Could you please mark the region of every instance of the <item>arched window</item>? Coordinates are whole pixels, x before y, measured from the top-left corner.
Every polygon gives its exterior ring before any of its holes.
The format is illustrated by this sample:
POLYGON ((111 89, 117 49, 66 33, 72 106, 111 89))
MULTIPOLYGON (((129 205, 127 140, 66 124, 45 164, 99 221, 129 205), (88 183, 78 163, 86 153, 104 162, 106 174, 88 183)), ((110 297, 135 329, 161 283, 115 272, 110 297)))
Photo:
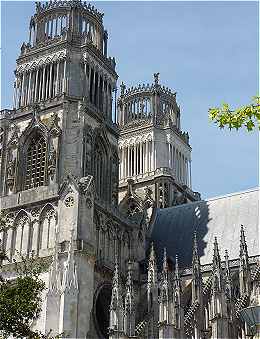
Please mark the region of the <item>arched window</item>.
POLYGON ((46 161, 47 152, 46 151, 47 146, 45 139, 41 135, 37 134, 36 136, 31 139, 27 150, 26 157, 26 165, 24 185, 24 190, 29 189, 34 187, 43 186, 45 183, 46 161))

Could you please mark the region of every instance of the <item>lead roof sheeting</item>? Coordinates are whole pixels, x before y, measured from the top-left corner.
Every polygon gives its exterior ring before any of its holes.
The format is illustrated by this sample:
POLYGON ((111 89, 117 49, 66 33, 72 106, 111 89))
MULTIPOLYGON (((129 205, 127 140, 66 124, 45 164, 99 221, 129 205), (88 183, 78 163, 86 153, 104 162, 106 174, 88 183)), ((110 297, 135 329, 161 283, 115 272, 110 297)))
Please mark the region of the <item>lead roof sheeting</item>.
POLYGON ((259 255, 259 190, 254 190, 233 194, 221 197, 163 209, 157 209, 154 222, 151 226, 151 239, 154 243, 159 261, 161 263, 163 252, 163 248, 166 247, 168 256, 174 259, 176 254, 178 254, 181 266, 186 267, 191 265, 193 233, 196 229, 199 248, 199 253, 201 257, 201 264, 207 264, 212 262, 214 237, 216 236, 218 240, 221 258, 224 261, 224 250, 228 250, 230 259, 234 259, 239 257, 239 250, 240 228, 242 223, 244 226, 249 254, 250 256, 259 255))

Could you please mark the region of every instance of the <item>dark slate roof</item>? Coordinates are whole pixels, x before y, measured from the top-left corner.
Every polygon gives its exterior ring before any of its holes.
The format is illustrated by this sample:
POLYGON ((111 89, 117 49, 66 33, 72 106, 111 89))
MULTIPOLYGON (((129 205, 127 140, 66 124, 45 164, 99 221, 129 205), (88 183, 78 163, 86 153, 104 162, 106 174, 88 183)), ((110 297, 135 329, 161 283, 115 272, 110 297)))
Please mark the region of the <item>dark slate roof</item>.
POLYGON ((243 223, 248 247, 249 256, 259 255, 259 189, 246 191, 206 200, 199 201, 179 206, 156 210, 150 229, 150 238, 154 243, 155 248, 160 264, 162 259, 163 249, 166 246, 168 256, 174 260, 176 254, 178 254, 181 267, 187 267, 191 265, 193 232, 196 230, 197 234, 199 253, 201 257, 201 264, 207 264, 212 262, 214 236, 216 236, 219 244, 220 254, 223 260, 225 248, 229 253, 230 259, 234 259, 239 257, 239 250, 240 228, 243 223))

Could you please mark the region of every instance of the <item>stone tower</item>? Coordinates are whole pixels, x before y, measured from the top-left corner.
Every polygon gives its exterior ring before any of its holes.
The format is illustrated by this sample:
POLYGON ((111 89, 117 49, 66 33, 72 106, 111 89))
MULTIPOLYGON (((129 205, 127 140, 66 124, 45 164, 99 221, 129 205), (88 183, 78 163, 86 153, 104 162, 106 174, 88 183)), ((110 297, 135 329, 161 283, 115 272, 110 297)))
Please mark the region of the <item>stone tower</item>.
MULTIPOLYGON (((6 218, 6 227, 0 230, 1 245, 11 261, 19 259, 19 255, 30 256, 33 252, 36 257, 52 262, 48 270, 42 277, 48 287, 40 319, 33 326, 43 332, 65 333, 68 337, 87 338, 106 337, 108 333, 110 304, 114 263, 117 256, 120 271, 125 268, 129 260, 134 264, 144 256, 145 228, 123 217, 118 211, 118 141, 119 133, 112 110, 112 98, 117 79, 115 60, 107 56, 107 43, 108 35, 103 26, 103 15, 90 5, 77 0, 73 1, 52 1, 45 3, 36 3, 36 12, 30 21, 28 42, 22 45, 15 72, 14 95, 14 109, 1 111, 0 149, 1 161, 1 207, 6 218)), ((12 265, 6 270, 12 271, 12 265)))
POLYGON ((180 124, 180 108, 176 102, 176 94, 169 89, 159 84, 159 72, 154 75, 154 84, 141 85, 127 89, 123 82, 121 85, 121 94, 118 100, 118 122, 120 127, 119 150, 120 163, 119 178, 119 199, 121 200, 127 188, 127 182, 130 177, 135 181, 135 191, 140 197, 144 197, 148 187, 157 207, 162 208, 180 204, 200 199, 200 195, 192 191, 191 174, 191 150, 188 133, 182 132, 180 124))

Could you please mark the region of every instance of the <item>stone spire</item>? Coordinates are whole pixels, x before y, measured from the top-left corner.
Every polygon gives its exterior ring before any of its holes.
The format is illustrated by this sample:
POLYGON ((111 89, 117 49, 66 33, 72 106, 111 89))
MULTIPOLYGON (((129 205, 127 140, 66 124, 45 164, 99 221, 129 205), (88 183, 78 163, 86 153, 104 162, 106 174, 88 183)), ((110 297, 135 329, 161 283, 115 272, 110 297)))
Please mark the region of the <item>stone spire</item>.
POLYGON ((173 315, 175 327, 177 330, 181 329, 182 323, 183 318, 182 320, 181 300, 181 282, 179 268, 178 256, 176 254, 175 265, 174 283, 173 290, 174 294, 173 299, 174 313, 174 317, 173 315))
POLYGON ((163 263, 163 268, 161 278, 160 290, 159 305, 159 320, 158 324, 159 330, 159 338, 174 338, 174 330, 173 307, 173 296, 171 292, 171 288, 169 278, 169 271, 167 261, 167 253, 166 248, 164 248, 163 263))
MULTIPOLYGON (((167 252, 165 247, 164 249, 163 264, 162 279, 160 293, 160 303, 163 308, 164 304, 168 307, 169 299, 169 279, 167 259, 167 252)), ((164 310, 164 312, 160 313, 160 321, 166 321, 168 322, 167 310, 164 310)))
POLYGON ((218 246, 217 237, 215 237, 214 242, 213 260, 213 269, 220 269, 221 267, 221 262, 218 246))
POLYGON ((157 285, 157 268, 156 257, 153 242, 151 245, 150 255, 148 265, 148 281, 147 288, 150 289, 153 287, 151 286, 157 285))
POLYGON ((192 265, 192 302, 196 301, 200 302, 202 295, 202 279, 200 262, 200 258, 198 252, 197 234, 194 232, 193 246, 192 265))
POLYGON ((180 304, 181 287, 181 282, 179 270, 178 256, 176 255, 175 263, 175 267, 174 282, 174 286, 175 294, 178 298, 178 304, 180 304))
POLYGON ((229 338, 228 329, 228 325, 227 304, 227 300, 224 287, 225 281, 223 278, 223 274, 221 265, 221 261, 219 253, 217 238, 215 236, 214 247, 213 259, 212 272, 213 276, 212 280, 211 301, 211 313, 212 335, 212 339, 225 338, 229 338))
POLYGON ((128 267, 126 285, 126 292, 124 310, 124 331, 126 335, 130 337, 135 335, 135 301, 133 281, 132 270, 132 264, 130 260, 128 263, 128 267))
POLYGON ((245 294, 249 296, 250 293, 251 277, 249 262, 248 252, 246 240, 243 225, 241 225, 240 236, 240 267, 239 272, 240 292, 241 296, 245 295, 245 294))
POLYGON ((217 238, 215 237, 214 243, 213 260, 212 270, 213 272, 213 282, 212 286, 214 291, 218 291, 220 292, 222 288, 221 283, 222 285, 221 279, 222 281, 221 262, 221 261, 219 253, 217 238))
POLYGON ((110 332, 110 337, 113 338, 116 332, 117 334, 122 333, 124 332, 123 323, 123 306, 122 289, 120 276, 119 271, 118 260, 116 256, 116 258, 114 272, 112 283, 112 292, 110 308, 110 324, 109 328, 110 332))
POLYGON ((228 252, 229 251, 225 250, 225 290, 226 296, 230 302, 232 300, 233 292, 232 281, 230 269, 229 262, 229 257, 228 252))
POLYGON ((148 313, 150 314, 150 318, 148 326, 148 333, 149 337, 153 338, 158 336, 158 327, 159 315, 158 292, 158 282, 156 257, 153 242, 151 245, 150 255, 148 265, 148 272, 147 291, 147 295, 148 313))

